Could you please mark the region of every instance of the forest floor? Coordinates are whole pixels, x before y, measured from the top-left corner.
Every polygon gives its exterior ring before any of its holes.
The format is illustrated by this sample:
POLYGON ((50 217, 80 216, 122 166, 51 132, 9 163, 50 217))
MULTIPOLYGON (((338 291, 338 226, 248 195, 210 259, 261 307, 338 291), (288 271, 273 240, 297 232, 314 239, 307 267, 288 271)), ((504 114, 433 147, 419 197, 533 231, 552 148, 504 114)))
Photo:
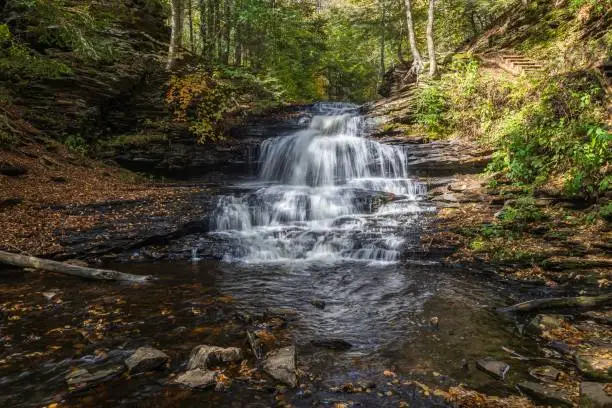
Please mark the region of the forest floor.
POLYGON ((0 247, 4 250, 42 256, 51 256, 59 258, 86 256, 91 251, 93 256, 102 255, 159 235, 172 233, 178 226, 201 218, 206 209, 187 204, 193 194, 206 194, 201 187, 154 182, 129 171, 72 153, 63 145, 50 141, 37 144, 25 144, 16 148, 2 151, 0 158, 0 170, 11 175, 0 174, 0 225, 3 232, 0 236, 0 247), (77 243, 69 239, 89 231, 89 236, 82 236, 77 243), (87 245, 81 245, 86 240, 92 241, 87 245), (154 220, 155 230, 151 230, 154 220), (96 248, 95 241, 101 246, 96 248))

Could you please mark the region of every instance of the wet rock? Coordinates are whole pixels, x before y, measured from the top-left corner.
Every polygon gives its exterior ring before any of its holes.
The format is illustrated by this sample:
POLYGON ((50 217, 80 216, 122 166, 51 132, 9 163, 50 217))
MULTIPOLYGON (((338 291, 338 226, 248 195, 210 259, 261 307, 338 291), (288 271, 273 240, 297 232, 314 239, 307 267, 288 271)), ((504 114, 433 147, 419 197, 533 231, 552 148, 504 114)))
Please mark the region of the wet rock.
POLYGON ((546 331, 560 328, 567 324, 567 321, 564 316, 560 315, 544 314, 538 314, 529 322, 526 328, 527 332, 534 334, 539 335, 546 331))
POLYGON ((165 365, 170 361, 170 357, 168 355, 161 351, 151 347, 140 347, 128 358, 124 361, 130 374, 135 374, 149 371, 160 368, 165 365))
POLYGON ((213 371, 197 368, 196 369, 190 370, 180 374, 175 378, 173 382, 180 385, 195 389, 203 389, 210 388, 216 385, 216 379, 217 373, 213 371))
POLYGON ((612 347, 595 347, 582 351, 577 352, 575 356, 576 365, 581 374, 588 378, 606 381, 612 381, 612 347))
POLYGON ((125 367, 122 365, 113 365, 113 366, 102 368, 89 370, 81 368, 73 371, 66 375, 65 379, 71 391, 79 391, 88 388, 119 376, 125 371, 125 367))
POLYGON ((239 311, 237 312, 236 313, 236 318, 242 322, 248 324, 253 324, 264 319, 262 314, 255 314, 243 311, 239 311))
POLYGON ((586 408, 612 408, 612 395, 607 392, 605 387, 610 385, 608 384, 593 382, 582 382, 580 388, 580 406, 586 408))
POLYGON ((299 313, 296 309, 288 307, 279 307, 277 308, 270 308, 266 309, 264 316, 267 319, 276 318, 280 318, 287 321, 295 320, 299 317, 299 313))
POLYGON ((582 314, 582 316, 584 316, 594 321, 599 323, 608 325, 612 325, 612 310, 608 310, 604 311, 589 311, 582 314))
POLYGON ((561 388, 550 385, 545 385, 533 382, 526 381, 518 384, 519 389, 525 394, 536 402, 541 404, 545 404, 555 406, 565 406, 572 407, 573 405, 571 400, 565 392, 561 388))
POLYGON ((263 367, 265 372, 275 379, 293 388, 297 385, 296 356, 296 351, 295 346, 291 346, 271 351, 267 354, 263 363, 263 367))
POLYGON ((206 369, 218 364, 238 361, 243 358, 241 349, 234 347, 224 348, 216 346, 205 345, 201 345, 194 348, 191 353, 188 364, 188 370, 198 369, 206 369))
POLYGON ((477 368, 493 377, 498 379, 503 380, 510 369, 509 365, 503 362, 491 359, 482 359, 477 361, 477 368))
POLYGON ((335 338, 330 338, 328 339, 316 339, 311 342, 314 346, 324 348, 341 351, 345 351, 351 349, 353 345, 343 339, 335 338))
POLYGON ((309 302, 315 307, 319 309, 324 309, 326 305, 325 301, 314 299, 309 302))
POLYGON ((559 380, 559 379, 564 373, 554 367, 550 366, 542 366, 529 370, 530 375, 542 381, 547 382, 554 382, 559 380))
POLYGON ((550 348, 554 350, 559 353, 564 354, 570 355, 574 353, 571 347, 566 343, 561 341, 558 341, 554 340, 556 341, 551 341, 549 344, 550 348))

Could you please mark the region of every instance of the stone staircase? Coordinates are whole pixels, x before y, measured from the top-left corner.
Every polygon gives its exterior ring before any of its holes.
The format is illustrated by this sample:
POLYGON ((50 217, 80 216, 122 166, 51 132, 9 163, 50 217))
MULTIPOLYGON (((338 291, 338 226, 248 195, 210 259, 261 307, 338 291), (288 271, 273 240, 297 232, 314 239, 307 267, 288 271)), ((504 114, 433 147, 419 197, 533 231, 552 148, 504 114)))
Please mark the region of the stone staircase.
POLYGON ((529 74, 542 71, 543 67, 541 64, 531 59, 516 53, 510 52, 498 52, 494 53, 490 53, 479 56, 483 61, 494 64, 506 71, 517 76, 529 74))

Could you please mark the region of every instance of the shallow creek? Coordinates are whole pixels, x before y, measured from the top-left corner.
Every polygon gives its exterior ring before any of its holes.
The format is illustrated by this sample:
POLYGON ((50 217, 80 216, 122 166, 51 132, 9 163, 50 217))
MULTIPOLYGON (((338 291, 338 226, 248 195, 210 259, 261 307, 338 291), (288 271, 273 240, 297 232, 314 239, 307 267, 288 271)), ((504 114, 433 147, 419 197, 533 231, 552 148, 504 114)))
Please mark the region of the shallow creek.
MULTIPOLYGON (((368 125, 351 105, 322 104, 305 113, 303 131, 270 139, 262 145, 259 163, 261 169, 259 179, 234 186, 221 196, 208 235, 223 243, 219 261, 201 260, 169 263, 108 265, 118 270, 157 276, 156 282, 139 286, 90 282, 63 276, 7 271, 0 273, 2 320, 0 327, 0 406, 19 407, 42 406, 60 400, 65 406, 252 407, 289 403, 299 406, 331 406, 338 401, 353 401, 365 406, 396 406, 403 400, 414 406, 445 406, 442 400, 416 391, 410 380, 446 387, 460 383, 501 396, 514 391, 513 384, 527 377, 527 366, 519 360, 512 360, 502 346, 526 355, 538 354, 532 342, 519 335, 514 324, 495 313, 494 308, 509 303, 508 286, 479 274, 443 265, 435 254, 415 256, 421 226, 434 211, 423 184, 410 177, 402 148, 382 145, 367 138, 368 125), (292 390, 280 389, 270 380, 254 383, 230 368, 225 374, 234 380, 227 391, 194 391, 169 384, 172 375, 184 369, 192 347, 203 344, 249 348, 245 334, 248 324, 239 316, 259 314, 271 307, 293 307, 299 315, 281 331, 287 342, 296 344, 302 387, 292 390), (129 377, 125 374, 74 394, 69 392, 64 377, 76 368, 102 367, 122 362, 133 350, 144 345, 156 346, 172 357, 169 369, 129 377), (475 360, 494 356, 512 365, 505 382, 497 381, 475 368, 475 360), (353 346, 341 352, 312 345, 315 340, 341 339, 353 346), (365 393, 338 392, 336 388, 348 383, 368 385, 365 393)), ((249 367, 256 368, 253 356, 247 355, 249 367)))

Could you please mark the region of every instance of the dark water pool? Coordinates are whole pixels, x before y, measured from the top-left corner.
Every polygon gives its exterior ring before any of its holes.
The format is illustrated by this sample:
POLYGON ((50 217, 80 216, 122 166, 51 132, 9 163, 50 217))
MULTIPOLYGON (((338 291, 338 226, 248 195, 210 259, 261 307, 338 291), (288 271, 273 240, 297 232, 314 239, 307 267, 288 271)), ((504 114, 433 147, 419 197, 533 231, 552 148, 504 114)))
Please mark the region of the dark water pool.
POLYGON ((515 382, 526 377, 526 367, 519 361, 510 359, 503 346, 527 355, 536 353, 531 343, 517 334, 513 324, 495 313, 492 308, 508 303, 507 288, 499 283, 490 283, 456 269, 450 270, 435 263, 406 263, 391 265, 344 264, 336 266, 310 264, 274 265, 251 267, 213 262, 190 263, 113 265, 117 269, 128 272, 155 275, 159 280, 147 285, 129 285, 86 281, 58 275, 7 270, 0 272, 0 407, 35 407, 61 401, 60 406, 152 406, 156 407, 245 406, 270 406, 286 403, 302 406, 332 406, 337 401, 352 401, 364 406, 396 406, 401 401, 411 402, 411 406, 436 406, 442 402, 422 395, 403 383, 411 379, 444 386, 462 383, 481 390, 502 395, 511 392, 515 382), (281 393, 272 384, 257 386, 237 379, 226 392, 187 390, 167 383, 172 375, 182 370, 193 347, 202 344, 248 348, 245 337, 246 324, 236 318, 237 313, 257 313, 274 306, 293 307, 300 313, 298 319, 289 323, 285 334, 298 347, 298 365, 302 373, 303 389, 281 393), (168 370, 130 377, 124 375, 77 394, 69 393, 64 377, 77 367, 91 368, 121 362, 135 349, 144 345, 155 346, 171 355, 172 363, 168 370), (475 369, 475 360, 491 356, 500 358, 513 366, 505 383, 498 381, 475 369), (349 382, 361 382, 377 384, 372 393, 352 394, 331 392, 330 388, 349 382), (354 345, 349 351, 332 351, 311 346, 312 339, 340 338, 354 345), (324 310, 313 306, 312 300, 325 302, 324 310), (433 327, 429 321, 434 317, 439 318, 439 328, 433 327), (398 377, 385 377, 385 370, 393 371, 398 377))

